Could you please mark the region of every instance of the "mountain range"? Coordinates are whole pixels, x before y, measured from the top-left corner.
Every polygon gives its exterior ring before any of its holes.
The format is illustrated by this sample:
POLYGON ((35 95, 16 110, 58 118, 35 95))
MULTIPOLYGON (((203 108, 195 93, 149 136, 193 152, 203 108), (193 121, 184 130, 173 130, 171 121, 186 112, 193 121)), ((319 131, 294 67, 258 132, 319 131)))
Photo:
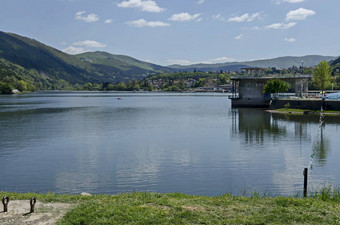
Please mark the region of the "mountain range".
POLYGON ((105 52, 88 52, 76 55, 71 55, 63 52, 30 38, 11 33, 0 32, 0 81, 7 76, 14 76, 19 80, 24 80, 34 84, 41 83, 42 87, 52 85, 57 81, 70 83, 71 85, 78 84, 111 82, 115 83, 135 79, 139 80, 156 73, 181 71, 192 71, 196 70, 205 71, 237 71, 245 67, 262 67, 266 68, 270 67, 283 68, 287 68, 293 66, 300 66, 302 61, 304 66, 315 66, 322 60, 332 61, 337 57, 312 55, 300 57, 281 57, 273 59, 242 62, 232 62, 217 64, 200 64, 185 66, 178 65, 162 66, 138 60, 129 56, 121 55, 116 55, 105 52))
POLYGON ((169 66, 170 68, 181 71, 185 70, 186 71, 191 71, 194 69, 206 72, 211 71, 221 71, 219 70, 228 71, 237 71, 243 68, 255 67, 266 68, 270 68, 274 67, 283 69, 284 68, 288 68, 294 66, 302 66, 311 67, 317 65, 320 61, 324 60, 329 61, 336 59, 337 58, 332 56, 310 55, 298 57, 291 56, 281 57, 270 59, 264 59, 251 61, 241 62, 231 62, 215 64, 198 64, 186 66, 177 65, 173 65, 169 66))

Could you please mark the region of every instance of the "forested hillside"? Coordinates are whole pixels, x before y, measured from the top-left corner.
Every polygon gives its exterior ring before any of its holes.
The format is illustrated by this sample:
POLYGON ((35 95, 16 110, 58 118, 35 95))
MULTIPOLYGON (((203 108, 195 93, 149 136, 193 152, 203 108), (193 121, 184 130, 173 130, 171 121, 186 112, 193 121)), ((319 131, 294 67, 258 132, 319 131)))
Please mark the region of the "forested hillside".
POLYGON ((166 68, 137 60, 127 56, 120 56, 102 52, 86 53, 78 55, 70 55, 29 38, 10 33, 0 32, 0 75, 1 87, 16 88, 22 91, 28 90, 29 91, 45 89, 68 89, 71 87, 88 83, 101 84, 105 82, 117 82, 128 81, 134 79, 141 79, 149 75, 157 72, 166 71, 166 68))

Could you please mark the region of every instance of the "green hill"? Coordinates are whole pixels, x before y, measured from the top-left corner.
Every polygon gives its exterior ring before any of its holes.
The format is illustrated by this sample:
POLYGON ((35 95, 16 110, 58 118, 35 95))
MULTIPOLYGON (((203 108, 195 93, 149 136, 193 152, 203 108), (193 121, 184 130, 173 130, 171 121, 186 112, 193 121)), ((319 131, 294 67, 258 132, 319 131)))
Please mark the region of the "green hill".
POLYGON ((141 79, 156 72, 164 72, 168 70, 167 68, 153 64, 141 61, 128 56, 120 55, 116 55, 105 52, 98 51, 96 52, 88 52, 76 55, 74 56, 83 62, 89 63, 95 66, 98 72, 105 74, 111 77, 116 81, 125 81, 133 79, 131 78, 141 79))
POLYGON ((100 80, 101 74, 96 73, 95 67, 90 64, 85 63, 73 56, 67 54, 43 44, 35 40, 24 37, 14 34, 0 32, 0 57, 3 63, 11 64, 13 66, 21 67, 29 71, 34 71, 39 74, 42 79, 53 80, 57 80, 61 79, 73 84, 87 82, 95 82, 100 80))
POLYGON ((13 84, 15 87, 17 82, 21 80, 26 82, 30 89, 58 89, 77 84, 94 83, 100 84, 104 82, 118 82, 131 80, 135 78, 141 79, 148 75, 158 72, 166 71, 166 68, 137 60, 128 56, 114 55, 104 52, 100 52, 86 53, 78 55, 70 55, 48 46, 33 39, 10 33, 0 32, 0 81, 13 84))

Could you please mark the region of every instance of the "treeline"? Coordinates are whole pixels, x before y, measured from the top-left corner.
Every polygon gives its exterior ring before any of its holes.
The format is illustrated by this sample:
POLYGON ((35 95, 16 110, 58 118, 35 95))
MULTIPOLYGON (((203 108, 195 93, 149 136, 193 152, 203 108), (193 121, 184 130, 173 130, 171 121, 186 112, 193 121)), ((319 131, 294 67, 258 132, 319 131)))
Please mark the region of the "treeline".
POLYGON ((230 78, 230 75, 226 73, 220 72, 206 72, 198 71, 194 70, 193 72, 182 72, 166 73, 162 73, 150 76, 144 79, 149 80, 156 80, 160 79, 167 80, 172 80, 189 79, 193 79, 197 80, 201 78, 202 79, 223 79, 230 78))
POLYGON ((173 91, 182 91, 187 90, 191 88, 203 87, 207 85, 219 85, 228 83, 230 80, 230 74, 222 74, 214 72, 204 73, 206 72, 176 72, 174 73, 162 73, 155 75, 149 76, 139 81, 135 79, 127 82, 111 83, 113 82, 104 82, 103 84, 87 83, 83 85, 77 84, 73 86, 73 90, 100 91, 141 91, 139 90, 148 91, 158 90, 173 91))
POLYGON ((14 89, 16 89, 21 92, 28 92, 42 90, 74 90, 97 91, 141 91, 139 90, 148 91, 158 90, 173 91, 184 91, 189 89, 207 86, 219 85, 228 83, 230 79, 230 74, 214 72, 199 72, 201 71, 189 72, 161 73, 147 77, 139 81, 135 79, 125 82, 120 82, 114 83, 110 82, 98 83, 71 84, 62 79, 57 80, 48 78, 48 75, 40 74, 34 70, 28 70, 16 65, 10 65, 8 62, 0 61, 0 94, 11 94, 14 89))
POLYGON ((78 90, 95 91, 95 90, 102 91, 138 91, 142 90, 146 91, 150 91, 154 90, 154 89, 153 85, 149 82, 144 80, 140 81, 135 80, 134 78, 132 81, 116 83, 114 84, 110 82, 104 82, 103 84, 99 84, 87 83, 83 85, 78 85, 77 83, 74 87, 74 90, 78 90))
POLYGON ((210 72, 195 71, 191 72, 184 72, 166 73, 154 75, 148 77, 143 80, 149 82, 155 87, 160 90, 171 91, 184 91, 196 88, 210 86, 210 87, 220 85, 227 84, 230 80, 230 74, 219 72, 210 72))

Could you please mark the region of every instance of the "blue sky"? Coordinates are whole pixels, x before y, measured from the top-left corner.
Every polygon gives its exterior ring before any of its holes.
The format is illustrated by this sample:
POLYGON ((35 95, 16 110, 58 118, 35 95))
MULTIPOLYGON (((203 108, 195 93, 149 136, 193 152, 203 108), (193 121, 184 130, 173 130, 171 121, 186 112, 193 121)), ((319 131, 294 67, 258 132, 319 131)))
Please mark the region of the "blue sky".
POLYGON ((285 56, 300 56, 314 54, 333 56, 340 56, 340 0, 0 0, 0 31, 10 32, 29 37, 68 53, 73 54, 89 51, 104 51, 114 54, 128 55, 138 59, 162 65, 204 63, 217 63, 233 61, 242 61, 285 56))

